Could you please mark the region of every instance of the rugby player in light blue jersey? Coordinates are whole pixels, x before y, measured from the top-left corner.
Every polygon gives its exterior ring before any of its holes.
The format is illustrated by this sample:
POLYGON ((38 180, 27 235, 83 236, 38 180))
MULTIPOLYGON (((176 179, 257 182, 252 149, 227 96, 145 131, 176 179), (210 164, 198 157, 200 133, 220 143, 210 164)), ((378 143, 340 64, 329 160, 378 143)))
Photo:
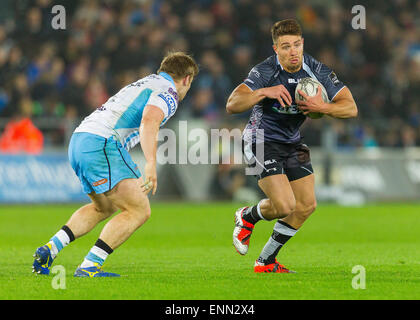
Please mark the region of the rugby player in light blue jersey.
POLYGON ((150 75, 126 86, 104 104, 83 120, 73 133, 68 152, 71 165, 80 180, 83 190, 90 198, 92 202, 78 209, 67 222, 50 240, 47 244, 38 248, 34 255, 33 272, 40 274, 49 274, 51 265, 59 252, 72 241, 88 233, 99 223, 120 210, 104 227, 98 239, 74 274, 78 277, 107 277, 120 275, 103 271, 102 266, 107 256, 123 243, 141 226, 147 221, 151 213, 150 205, 147 195, 150 191, 155 194, 157 186, 156 161, 157 137, 159 129, 176 112, 178 104, 186 95, 194 78, 198 73, 198 67, 192 57, 182 52, 169 53, 163 60, 157 74, 150 75), (140 142, 146 161, 143 178, 128 151, 140 142))

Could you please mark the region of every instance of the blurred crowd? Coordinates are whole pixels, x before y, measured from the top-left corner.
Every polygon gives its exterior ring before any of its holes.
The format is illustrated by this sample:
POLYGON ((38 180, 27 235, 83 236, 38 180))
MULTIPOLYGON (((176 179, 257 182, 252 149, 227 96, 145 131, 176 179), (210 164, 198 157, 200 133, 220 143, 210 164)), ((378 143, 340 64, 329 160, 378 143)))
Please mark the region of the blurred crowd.
MULTIPOLYGON (((1 0, 0 20, 0 118, 27 117, 34 120, 47 118, 58 123, 63 119, 76 120, 89 114, 125 85, 157 70, 164 54, 171 49, 190 52, 200 64, 200 73, 174 119, 201 118, 214 128, 244 127, 248 114, 227 116, 225 112, 226 101, 231 91, 241 83, 253 66, 273 54, 270 27, 276 21, 287 18, 296 18, 302 25, 305 41, 305 51, 332 68, 338 76, 351 89, 359 108, 359 118, 347 121, 309 120, 305 122, 302 131, 307 143, 312 146, 321 145, 323 129, 329 126, 337 135, 338 145, 343 148, 362 147, 408 147, 420 144, 420 0, 366 1, 366 30, 353 30, 351 22, 354 16, 351 11, 354 1, 312 0, 270 0, 264 1, 242 0, 92 0, 86 1, 16 0, 1 0), (66 29, 53 29, 51 22, 55 14, 51 13, 52 5, 62 4, 66 11, 66 29)), ((63 129, 46 135, 45 143, 65 145, 63 129)))

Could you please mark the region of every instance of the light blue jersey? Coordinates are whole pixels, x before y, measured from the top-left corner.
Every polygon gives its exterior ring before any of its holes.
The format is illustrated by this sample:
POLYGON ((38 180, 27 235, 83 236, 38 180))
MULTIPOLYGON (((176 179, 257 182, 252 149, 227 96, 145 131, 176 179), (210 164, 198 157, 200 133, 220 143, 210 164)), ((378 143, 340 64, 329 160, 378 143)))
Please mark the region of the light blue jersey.
POLYGON ((175 85, 171 77, 167 74, 163 72, 158 75, 154 74, 148 76, 128 85, 120 90, 116 95, 112 96, 109 100, 90 115, 83 120, 79 127, 76 128, 75 132, 85 132, 92 133, 107 138, 112 136, 123 145, 125 149, 129 150, 139 143, 139 128, 142 118, 143 110, 146 105, 152 105, 158 107, 163 111, 165 116, 161 124, 165 124, 169 118, 173 116, 177 109, 178 103, 178 97, 175 85))
POLYGON ((89 194, 93 192, 102 193, 109 191, 123 179, 137 179, 142 175, 128 152, 132 148, 139 143, 139 128, 145 106, 152 105, 161 109, 165 113, 161 126, 177 111, 178 99, 175 85, 171 77, 165 73, 160 73, 159 75, 153 74, 126 86, 90 115, 84 119, 76 129, 71 139, 69 147, 69 157, 70 163, 81 183, 84 192, 89 194))

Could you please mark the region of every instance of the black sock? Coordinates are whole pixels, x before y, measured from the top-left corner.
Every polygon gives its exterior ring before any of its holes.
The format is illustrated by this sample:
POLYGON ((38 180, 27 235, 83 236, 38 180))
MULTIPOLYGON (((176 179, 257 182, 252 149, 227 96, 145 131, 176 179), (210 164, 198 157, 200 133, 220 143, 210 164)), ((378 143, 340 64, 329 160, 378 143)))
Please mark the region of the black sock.
POLYGON ((106 253, 111 254, 113 251, 113 249, 107 244, 102 240, 98 238, 98 239, 95 244, 96 247, 98 247, 106 252, 106 253))
POLYGON ((73 233, 69 227, 65 225, 60 229, 62 230, 67 234, 70 240, 70 242, 74 241, 75 239, 75 237, 73 233))
POLYGON ((257 205, 256 205, 252 207, 249 207, 243 215, 243 219, 248 222, 255 225, 261 218, 258 213, 257 209, 257 205))

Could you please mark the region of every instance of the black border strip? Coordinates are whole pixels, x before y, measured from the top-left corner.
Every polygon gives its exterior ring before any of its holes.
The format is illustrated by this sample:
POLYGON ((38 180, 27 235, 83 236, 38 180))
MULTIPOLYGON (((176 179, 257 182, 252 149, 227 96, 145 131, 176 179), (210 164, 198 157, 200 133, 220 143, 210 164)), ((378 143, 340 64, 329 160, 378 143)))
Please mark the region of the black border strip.
POLYGON ((118 146, 118 142, 116 140, 116 145, 117 149, 119 152, 125 164, 131 171, 136 177, 137 178, 139 178, 132 168, 128 165, 121 152, 118 146))
POLYGON ((103 150, 105 156, 107 161, 109 174, 109 190, 111 190, 111 170, 110 165, 106 152, 105 148, 106 148, 107 143, 107 139, 105 139, 105 142, 103 150))
POLYGON ((3 313, 9 309, 15 315, 31 315, 31 311, 39 307, 49 307, 52 301, 54 305, 66 309, 79 305, 87 315, 91 315, 95 317, 109 315, 109 307, 122 308, 129 310, 137 311, 141 308, 142 312, 150 312, 155 319, 174 319, 187 320, 192 319, 231 320, 260 319, 269 318, 279 312, 279 305, 285 305, 289 307, 282 309, 283 318, 291 318, 296 316, 296 310, 300 308, 306 308, 311 311, 311 315, 326 319, 336 319, 335 315, 327 314, 325 310, 332 310, 338 306, 338 310, 361 310, 369 318, 380 317, 384 315, 398 318, 401 309, 417 312, 420 304, 418 300, 407 301, 403 300, 361 300, 341 300, 335 300, 222 300, 218 299, 214 300, 111 300, 79 300, 75 299, 71 300, 0 300, 0 306, 3 313), (191 314, 176 314, 177 309, 185 310, 184 307, 199 307, 199 311, 195 317, 191 314), (228 308, 234 312, 227 312, 228 308))

